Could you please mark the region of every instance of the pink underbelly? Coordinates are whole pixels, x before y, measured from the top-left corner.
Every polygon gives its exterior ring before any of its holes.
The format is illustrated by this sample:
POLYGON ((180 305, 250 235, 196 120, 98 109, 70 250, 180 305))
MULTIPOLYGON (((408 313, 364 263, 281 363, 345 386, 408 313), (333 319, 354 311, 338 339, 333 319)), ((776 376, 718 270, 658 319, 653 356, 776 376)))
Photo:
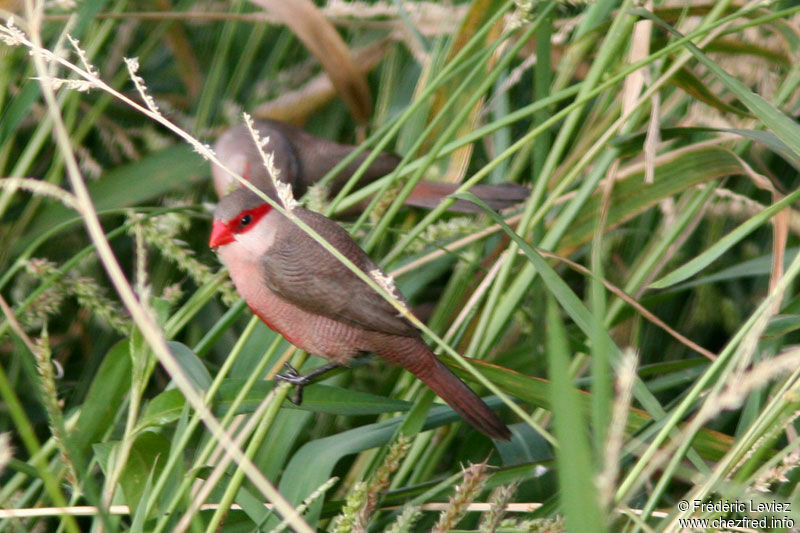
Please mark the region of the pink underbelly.
POLYGON ((263 284, 252 281, 261 277, 257 264, 252 263, 229 265, 230 273, 239 293, 244 297, 251 309, 267 326, 283 335, 292 344, 312 354, 330 359, 336 362, 344 363, 366 348, 364 344, 364 330, 328 317, 308 312, 292 304, 276 295, 263 284))
POLYGON ((284 301, 277 296, 273 296, 265 306, 251 307, 267 326, 280 333, 292 344, 312 354, 343 363, 349 360, 360 352, 359 343, 362 331, 359 329, 326 317, 309 313, 284 301))

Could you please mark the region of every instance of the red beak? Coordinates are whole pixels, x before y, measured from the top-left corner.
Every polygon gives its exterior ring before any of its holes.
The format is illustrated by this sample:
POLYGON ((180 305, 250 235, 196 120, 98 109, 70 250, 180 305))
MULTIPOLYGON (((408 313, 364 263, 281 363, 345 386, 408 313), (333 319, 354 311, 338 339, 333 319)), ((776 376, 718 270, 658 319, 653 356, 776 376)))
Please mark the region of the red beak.
POLYGON ((222 222, 218 220, 214 220, 208 246, 213 249, 217 247, 234 241, 235 239, 233 234, 229 228, 222 222))

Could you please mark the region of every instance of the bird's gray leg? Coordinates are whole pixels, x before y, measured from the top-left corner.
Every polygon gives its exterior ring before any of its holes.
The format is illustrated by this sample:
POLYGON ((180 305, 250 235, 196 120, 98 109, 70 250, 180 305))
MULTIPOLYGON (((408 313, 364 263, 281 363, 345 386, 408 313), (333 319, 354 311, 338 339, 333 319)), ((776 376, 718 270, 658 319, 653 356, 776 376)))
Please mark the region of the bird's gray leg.
POLYGON ((306 374, 302 375, 293 367, 288 362, 284 363, 285 373, 275 375, 275 380, 287 382, 295 386, 295 394, 289 398, 292 403, 299 406, 302 402, 302 395, 303 387, 312 383, 315 379, 324 374, 341 366, 343 366, 335 363, 329 363, 318 368, 306 374))

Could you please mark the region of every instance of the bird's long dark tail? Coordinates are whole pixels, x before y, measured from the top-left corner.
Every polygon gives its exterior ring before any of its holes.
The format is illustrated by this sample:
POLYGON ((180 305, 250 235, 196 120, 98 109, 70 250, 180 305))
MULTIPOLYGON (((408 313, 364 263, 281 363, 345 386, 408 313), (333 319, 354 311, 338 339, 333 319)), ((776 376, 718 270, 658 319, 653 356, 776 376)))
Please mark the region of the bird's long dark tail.
MULTIPOLYGON (((530 190, 525 187, 512 183, 497 185, 474 185, 470 190, 493 209, 498 210, 510 207, 526 200, 530 194, 530 190)), ((460 184, 445 183, 439 182, 420 181, 406 200, 406 204, 431 209, 437 206, 443 198, 453 193, 460 184)), ((472 213, 481 213, 482 209, 471 202, 459 199, 448 209, 453 212, 472 213)))
POLYGON ((376 351, 379 355, 392 362, 401 365, 418 377, 458 413, 468 423, 489 437, 508 441, 511 436, 510 430, 484 402, 472 390, 432 353, 428 347, 421 339, 409 337, 401 338, 394 336, 393 341, 383 348, 376 351))

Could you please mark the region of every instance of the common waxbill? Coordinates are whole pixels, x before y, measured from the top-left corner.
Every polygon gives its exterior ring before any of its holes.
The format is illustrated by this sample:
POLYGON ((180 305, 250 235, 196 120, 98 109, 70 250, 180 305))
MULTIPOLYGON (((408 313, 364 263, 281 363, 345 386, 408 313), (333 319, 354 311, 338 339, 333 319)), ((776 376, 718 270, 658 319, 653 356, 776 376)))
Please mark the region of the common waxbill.
MULTIPOLYGON (((355 146, 336 143, 313 135, 298 127, 275 120, 257 120, 254 125, 262 139, 270 138, 265 150, 274 154, 274 164, 280 172, 279 178, 291 184, 294 194, 300 196, 312 185, 322 179, 329 171, 354 150, 355 146)), ((266 171, 248 128, 243 124, 231 128, 221 135, 214 147, 217 156, 225 165, 263 190, 272 190, 273 185, 266 171)), ((499 185, 475 185, 470 190, 496 211, 525 201, 530 192, 527 188, 514 184, 499 185)), ((426 181, 418 183, 405 202, 409 205, 431 209, 437 206, 442 199, 456 190, 457 184, 426 181)), ((385 152, 380 154, 364 173, 357 186, 362 187, 393 171, 400 162, 400 157, 385 152)), ((368 156, 368 152, 360 155, 340 172, 329 184, 330 196, 337 194, 368 156)), ((221 198, 240 183, 219 167, 212 164, 212 175, 217 195, 221 198)), ((453 211, 472 213, 481 211, 474 203, 458 200, 449 208, 453 211)))
MULTIPOLYGON (((418 330, 388 302, 303 230, 247 188, 238 188, 222 199, 215 210, 209 246, 217 251, 241 296, 266 325, 280 333, 295 346, 340 365, 365 352, 373 352, 388 362, 402 366, 422 380, 474 427, 490 437, 507 440, 511 436, 508 428, 468 386, 438 360, 422 339, 418 330)), ((294 207, 292 212, 364 272, 374 277, 379 268, 356 243, 345 230, 328 218, 300 207, 294 207)), ((309 381, 295 374, 281 377, 301 387, 309 381)))

